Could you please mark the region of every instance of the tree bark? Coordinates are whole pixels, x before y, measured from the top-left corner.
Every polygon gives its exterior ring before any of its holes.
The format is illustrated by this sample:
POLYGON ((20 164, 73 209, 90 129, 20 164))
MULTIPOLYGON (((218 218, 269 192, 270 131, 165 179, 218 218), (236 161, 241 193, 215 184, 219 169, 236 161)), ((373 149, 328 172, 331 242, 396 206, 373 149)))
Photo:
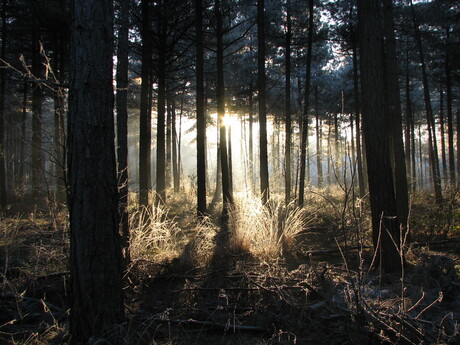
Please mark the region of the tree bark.
POLYGON ((306 80, 304 94, 304 106, 303 115, 301 121, 302 132, 301 133, 301 143, 300 166, 299 187, 298 204, 301 208, 304 204, 305 180, 307 154, 308 130, 308 117, 309 103, 310 89, 311 71, 312 49, 314 25, 314 0, 309 0, 309 26, 307 42, 308 47, 307 48, 306 75, 306 80))
MULTIPOLYGON (((4 132, 5 128, 4 124, 5 122, 4 116, 5 112, 5 94, 6 76, 5 69, 1 67, 0 72, 0 213, 5 209, 7 203, 6 186, 5 154, 4 132)), ((2 3, 1 13, 2 19, 2 44, 0 54, 0 56, 3 61, 5 60, 6 50, 7 29, 6 24, 6 12, 7 0, 3 0, 2 3)))
POLYGON ((353 67, 353 71, 354 103, 356 135, 356 148, 357 164, 358 180, 359 192, 360 198, 363 198, 365 194, 364 171, 363 166, 362 142, 361 137, 361 112, 359 88, 358 67, 359 69, 357 58, 357 38, 354 37, 352 40, 352 49, 353 67))
POLYGON ((410 85, 409 62, 409 50, 406 46, 406 67, 405 90, 406 114, 406 136, 405 140, 406 150, 406 167, 409 167, 408 171, 409 181, 410 181, 409 186, 410 191, 415 192, 416 188, 417 181, 416 174, 416 156, 415 133, 415 129, 413 117, 411 97, 410 96, 410 85))
POLYGON ((171 122, 172 128, 172 154, 173 176, 173 182, 174 192, 177 193, 179 192, 180 184, 179 163, 178 158, 178 141, 176 121, 176 101, 173 97, 172 104, 172 124, 171 122))
POLYGON ((385 47, 385 56, 386 84, 388 91, 387 95, 388 105, 387 111, 389 118, 391 145, 394 159, 393 163, 396 204, 397 206, 398 218, 404 228, 407 225, 409 210, 409 205, 407 179, 402 124, 402 116, 399 84, 397 67, 398 63, 396 56, 396 46, 394 30, 393 7, 392 0, 383 0, 385 47))
POLYGON ((151 71, 152 49, 151 35, 150 12, 150 0, 141 0, 142 18, 142 26, 141 30, 142 44, 141 88, 140 101, 140 116, 139 155, 139 206, 147 206, 149 203, 149 192, 151 188, 151 127, 150 96, 150 83, 151 71))
POLYGON ((172 124, 171 98, 171 94, 167 86, 166 97, 166 150, 165 173, 165 180, 166 188, 171 188, 171 173, 172 163, 171 165, 172 159, 172 132, 171 128, 172 124))
POLYGON ((203 217, 206 213, 207 204, 206 197, 206 117, 204 103, 204 65, 203 56, 204 52, 203 45, 203 7, 202 0, 195 0, 195 19, 196 41, 196 97, 197 141, 197 213, 199 218, 203 217))
POLYGON ((26 166, 25 157, 25 152, 26 130, 27 113, 28 103, 28 84, 27 77, 24 77, 23 85, 22 106, 20 129, 20 133, 19 158, 20 162, 19 171, 19 182, 22 183, 25 179, 25 164, 26 166))
POLYGON ((397 210, 394 192, 393 177, 390 158, 390 150, 388 134, 386 130, 384 108, 383 46, 383 30, 380 11, 381 5, 380 0, 358 0, 358 7, 361 61, 363 126, 365 138, 371 208, 374 247, 378 263, 385 272, 396 272, 402 269, 399 254, 399 222, 397 218, 397 210))
POLYGON ((292 133, 291 122, 291 48, 292 24, 290 10, 290 0, 286 0, 286 13, 287 19, 285 41, 285 66, 286 70, 285 75, 286 80, 285 85, 285 172, 285 200, 286 206, 291 201, 291 183, 292 179, 291 166, 291 144, 292 140, 291 137, 292 133))
MULTIPOLYGON (((448 146, 449 176, 450 183, 456 185, 456 178, 459 179, 460 175, 455 176, 455 168, 454 147, 453 124, 453 116, 452 105, 453 101, 452 92, 452 86, 451 69, 449 51, 450 27, 446 27, 446 46, 445 61, 444 68, 445 66, 446 84, 446 97, 447 119, 448 146)), ((460 148, 457 144, 457 154, 460 148)))
POLYGON ((268 161, 267 138, 266 90, 265 53, 266 49, 265 44, 265 0, 257 0, 257 18, 258 40, 258 53, 257 57, 258 63, 258 81, 257 81, 259 101, 259 139, 260 161, 260 181, 262 200, 265 205, 270 198, 269 183, 268 161))
POLYGON ((447 161, 446 156, 445 133, 445 128, 444 105, 444 94, 443 89, 441 84, 440 89, 440 94, 439 117, 439 124, 441 148, 441 156, 442 174, 444 181, 447 182, 447 161))
POLYGON ((254 193, 255 189, 254 176, 254 155, 253 150, 254 152, 253 145, 253 125, 254 121, 253 116, 253 111, 254 107, 253 100, 253 88, 252 81, 249 88, 249 113, 248 117, 249 125, 249 139, 248 137, 249 142, 248 146, 249 164, 249 175, 251 192, 254 193))
POLYGON ((410 5, 412 16, 412 21, 414 26, 416 38, 416 42, 421 64, 424 96, 425 108, 428 131, 428 140, 430 160, 436 202, 438 205, 442 205, 443 201, 441 186, 441 179, 439 169, 439 161, 437 149, 436 133, 431 101, 424 54, 422 41, 412 0, 410 0, 410 5))
POLYGON ((227 141, 227 132, 224 119, 225 117, 225 91, 223 45, 223 24, 222 13, 220 7, 220 0, 215 0, 215 11, 217 26, 216 25, 217 51, 217 108, 219 127, 219 142, 221 167, 222 185, 223 200, 222 221, 224 229, 228 224, 228 214, 229 208, 233 203, 233 194, 231 188, 227 141))
POLYGON ((159 42, 158 49, 158 73, 157 118, 157 132, 156 169, 156 195, 155 204, 161 204, 166 202, 166 172, 165 123, 166 89, 166 61, 167 47, 166 43, 167 37, 167 26, 163 11, 163 0, 157 5, 159 14, 158 23, 159 42))
POLYGON ((65 101, 65 94, 66 92, 63 86, 64 82, 65 69, 63 39, 60 34, 56 39, 55 46, 54 72, 57 79, 56 81, 60 84, 55 92, 54 97, 54 152, 55 156, 54 160, 55 170, 55 177, 56 189, 55 198, 58 203, 62 203, 66 201, 65 161, 65 135, 64 131, 65 101))
MULTIPOLYGON (((42 108, 43 94, 40 82, 34 82, 34 87, 32 93, 32 190, 34 199, 38 199, 41 194, 44 174, 43 161, 42 136, 42 108)), ((34 26, 34 31, 32 35, 32 73, 36 78, 41 79, 43 71, 40 36, 40 30, 38 22, 34 26)))
POLYGON ((70 326, 72 344, 87 344, 91 338, 103 338, 112 343, 122 343, 116 331, 124 320, 124 311, 122 287, 121 248, 118 230, 118 202, 114 139, 112 69, 113 61, 113 6, 111 0, 74 0, 72 6, 71 67, 69 99, 69 158, 68 165, 70 188, 70 199, 69 208, 71 243, 71 268, 72 292, 70 326))
POLYGON ((119 16, 118 48, 117 55, 116 86, 117 84, 116 97, 117 123, 117 163, 119 202, 120 231, 122 236, 122 241, 123 255, 125 266, 129 263, 130 259, 129 250, 129 239, 128 200, 128 122, 127 102, 128 80, 128 46, 129 40, 128 36, 129 26, 129 0, 118 0, 120 9, 119 16))
POLYGON ((319 101, 318 96, 319 98, 318 91, 318 87, 316 84, 315 89, 315 109, 316 131, 316 147, 317 159, 316 157, 317 165, 317 184, 318 188, 322 188, 323 184, 322 158, 322 134, 320 121, 319 114, 318 103, 319 101))

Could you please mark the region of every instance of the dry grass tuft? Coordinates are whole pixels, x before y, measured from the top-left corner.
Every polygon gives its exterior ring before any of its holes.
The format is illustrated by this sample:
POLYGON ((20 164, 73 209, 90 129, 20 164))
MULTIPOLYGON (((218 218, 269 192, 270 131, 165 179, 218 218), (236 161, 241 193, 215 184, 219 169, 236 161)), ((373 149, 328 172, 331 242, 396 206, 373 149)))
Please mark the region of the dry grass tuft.
POLYGON ((157 262, 163 262, 171 260, 179 255, 184 239, 181 231, 178 227, 174 219, 168 218, 168 209, 163 206, 158 206, 152 205, 147 207, 143 207, 135 211, 131 214, 130 247, 130 253, 133 261, 144 260, 151 260, 157 262))
POLYGON ((1 265, 1 273, 5 274, 9 267, 11 258, 14 257, 15 253, 18 249, 19 241, 17 240, 21 222, 20 221, 19 217, 11 219, 0 219, 0 249, 1 257, 0 261, 1 265))
POLYGON ((283 256, 283 252, 288 249, 292 249, 295 244, 296 237, 301 231, 305 230, 313 217, 309 217, 305 211, 297 207, 292 203, 286 206, 279 200, 272 200, 266 207, 262 204, 261 200, 255 197, 236 198, 235 203, 230 211, 230 249, 234 251, 240 251, 242 250, 250 252, 255 256, 264 261, 270 261, 279 259, 283 256))

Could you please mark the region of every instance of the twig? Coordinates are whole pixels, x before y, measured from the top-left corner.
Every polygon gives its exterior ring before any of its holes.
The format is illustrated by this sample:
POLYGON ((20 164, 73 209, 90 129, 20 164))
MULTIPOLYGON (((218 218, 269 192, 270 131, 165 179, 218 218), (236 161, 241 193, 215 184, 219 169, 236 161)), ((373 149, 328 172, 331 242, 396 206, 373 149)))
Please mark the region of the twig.
POLYGON ((421 315, 426 311, 432 307, 434 305, 439 302, 442 302, 443 298, 443 292, 441 291, 440 290, 438 298, 436 299, 430 304, 419 313, 415 318, 415 320, 418 320, 421 315))
POLYGON ((222 329, 226 332, 229 330, 237 331, 256 332, 262 332, 264 333, 269 331, 267 328, 259 326, 251 325, 240 325, 232 323, 221 323, 209 321, 203 321, 191 319, 158 319, 154 321, 165 323, 169 323, 181 325, 185 325, 205 327, 209 327, 213 328, 222 329))

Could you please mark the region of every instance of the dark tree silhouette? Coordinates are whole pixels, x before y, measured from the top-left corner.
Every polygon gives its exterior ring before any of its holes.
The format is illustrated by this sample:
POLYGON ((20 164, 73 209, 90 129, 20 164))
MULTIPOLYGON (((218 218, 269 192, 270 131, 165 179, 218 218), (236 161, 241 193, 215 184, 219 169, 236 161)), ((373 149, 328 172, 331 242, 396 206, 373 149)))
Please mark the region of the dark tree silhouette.
POLYGON ((285 85, 285 134, 286 132, 285 141, 285 203, 288 204, 291 199, 291 182, 292 178, 291 167, 291 144, 292 140, 291 138, 292 134, 291 117, 291 50, 292 28, 291 11, 290 6, 291 8, 290 0, 286 0, 286 22, 285 45, 285 64, 286 68, 285 77, 286 78, 285 85))
POLYGON ((306 68, 306 76, 305 93, 304 108, 301 121, 302 132, 301 135, 301 143, 300 166, 299 189, 298 204, 301 208, 304 204, 305 180, 307 159, 308 126, 308 119, 310 88, 311 72, 312 50, 314 23, 314 0, 309 0, 309 23, 307 55, 306 68))
POLYGON ((122 237, 122 244, 125 263, 129 263, 129 232, 128 213, 127 209, 128 203, 128 139, 127 141, 128 130, 127 119, 128 121, 127 106, 128 76, 128 42, 129 20, 129 0, 119 0, 119 27, 118 36, 117 67, 116 77, 117 85, 116 98, 117 120, 117 143, 118 145, 117 152, 119 195, 119 203, 120 225, 122 237))
POLYGON ((390 146, 392 149, 393 167, 395 182, 395 193, 398 215, 400 221, 405 228, 409 211, 408 190, 403 137, 402 136, 402 115, 398 74, 397 66, 396 45, 394 29, 393 8, 392 0, 384 0, 383 4, 385 44, 385 60, 384 65, 386 78, 385 83, 386 89, 387 121, 390 131, 390 146))
POLYGON ((394 272, 401 269, 399 253, 399 223, 397 217, 392 168, 390 158, 390 149, 384 110, 385 98, 384 100, 383 26, 380 0, 358 0, 358 7, 360 38, 361 74, 363 126, 365 140, 372 219, 373 239, 378 264, 387 272, 394 272))
POLYGON ((198 217, 202 217, 206 212, 206 145, 206 119, 204 105, 204 82, 203 41, 203 7, 202 0, 195 0, 195 19, 196 41, 196 106, 197 128, 197 209, 198 217))
POLYGON ((230 173, 227 142, 227 133, 224 119, 225 115, 225 93, 224 70, 224 50, 223 39, 224 35, 222 14, 220 6, 221 4, 220 0, 215 0, 214 8, 216 19, 216 36, 217 44, 216 48, 217 68, 217 108, 219 127, 219 140, 220 158, 222 177, 223 209, 222 213, 223 225, 227 226, 229 208, 233 201, 233 195, 231 187, 230 173))
POLYGON ((151 26, 150 19, 150 0, 142 0, 141 4, 142 12, 142 27, 141 31, 142 39, 142 58, 141 75, 142 79, 140 101, 140 117, 139 156, 139 205, 148 205, 149 191, 151 188, 151 127, 150 90, 150 82, 152 58, 151 26))
POLYGON ((268 163, 267 140, 267 126, 266 91, 265 52, 265 0, 257 0, 257 17, 258 39, 258 79, 257 83, 259 96, 259 120, 260 128, 259 139, 260 161, 260 175, 261 193, 263 202, 267 203, 269 196, 269 180, 268 163))
MULTIPOLYGON (((4 136, 4 124, 5 102, 5 91, 6 79, 5 81, 6 74, 5 69, 2 68, 0 71, 0 212, 5 208, 7 200, 6 195, 6 184, 5 161, 4 136)), ((6 24, 6 12, 7 0, 3 0, 2 3, 1 13, 2 19, 2 44, 0 54, 1 59, 4 60, 6 53, 6 35, 7 31, 6 24)))
POLYGON ((117 325, 124 321, 124 311, 121 281, 122 277, 121 264, 122 260, 120 240, 118 230, 118 200, 114 137, 112 70, 113 44, 113 6, 111 0, 74 0, 72 6, 71 67, 69 98, 69 156, 68 165, 70 189, 69 212, 70 216, 72 293, 70 325, 72 337, 72 344, 87 344, 91 337, 108 339, 117 325))

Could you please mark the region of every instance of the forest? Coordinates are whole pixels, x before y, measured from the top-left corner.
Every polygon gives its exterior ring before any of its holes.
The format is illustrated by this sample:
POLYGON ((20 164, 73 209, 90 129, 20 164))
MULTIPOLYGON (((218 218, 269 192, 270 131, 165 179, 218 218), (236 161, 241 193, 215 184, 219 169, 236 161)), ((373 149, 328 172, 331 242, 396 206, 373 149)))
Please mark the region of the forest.
POLYGON ((449 0, 0 0, 0 344, 113 344, 117 345, 248 344, 460 344, 460 2, 449 0))

